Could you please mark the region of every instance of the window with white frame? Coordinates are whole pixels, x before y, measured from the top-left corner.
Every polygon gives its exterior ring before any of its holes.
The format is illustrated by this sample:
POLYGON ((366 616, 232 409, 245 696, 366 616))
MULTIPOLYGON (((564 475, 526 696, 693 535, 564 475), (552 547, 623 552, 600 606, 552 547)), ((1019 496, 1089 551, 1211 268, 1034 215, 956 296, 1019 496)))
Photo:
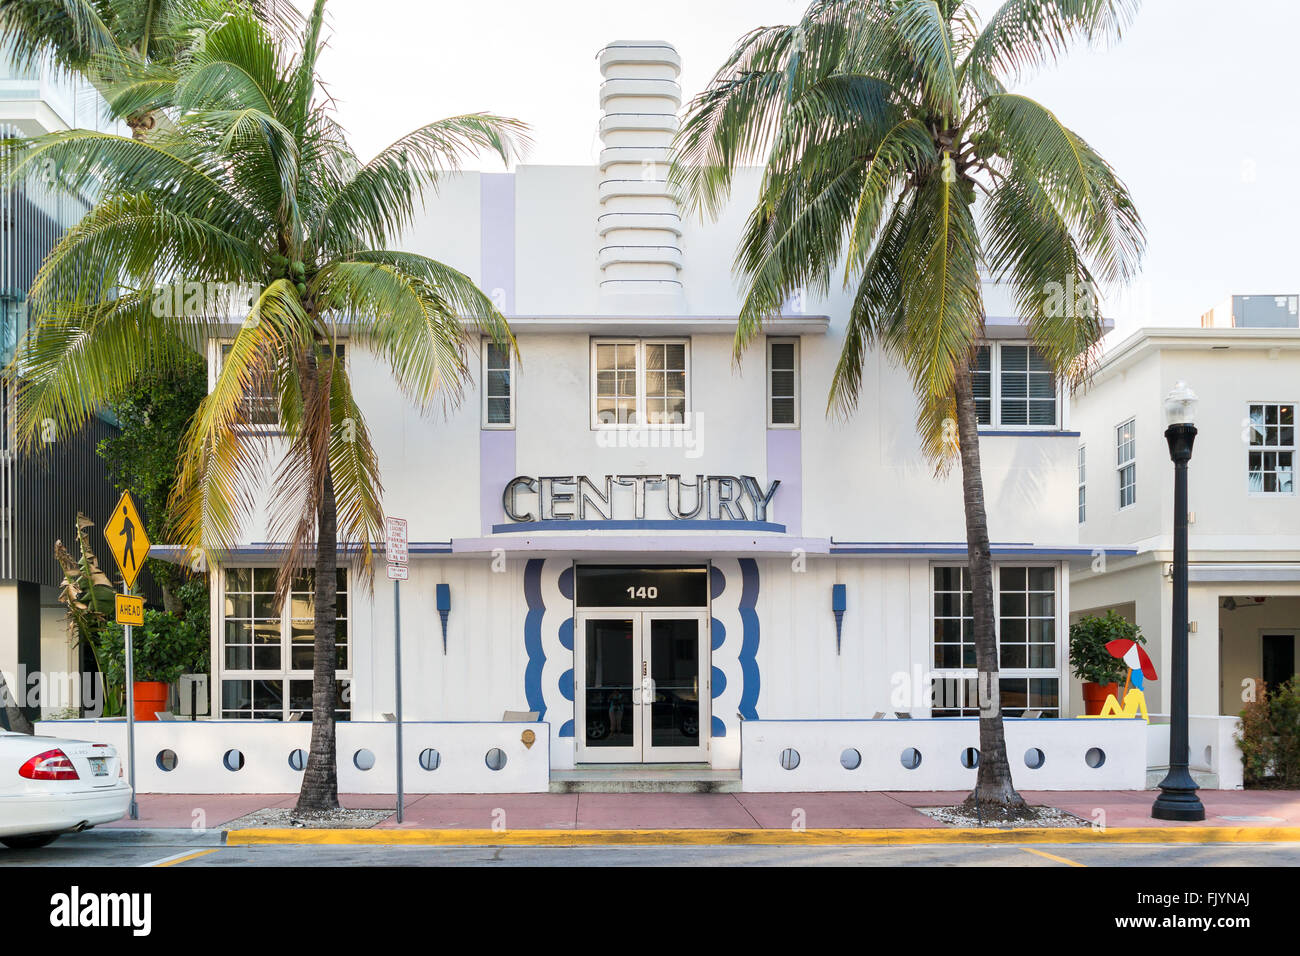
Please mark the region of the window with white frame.
POLYGON ((594 427, 626 425, 684 425, 689 408, 689 344, 687 340, 622 339, 618 340, 594 340, 592 344, 592 423, 594 427))
POLYGON ((1250 492, 1262 494, 1294 494, 1295 422, 1295 405, 1280 403, 1252 403, 1249 407, 1248 487, 1250 492))
MULTIPOLYGON (((1057 577, 1055 565, 1000 565, 995 568, 995 622, 999 652, 999 690, 1003 714, 1014 717, 1034 709, 1049 717, 1060 716, 1060 672, 1057 619, 1057 577)), ((979 716, 979 682, 976 670, 970 577, 966 566, 937 566, 933 568, 933 664, 936 673, 932 681, 932 717, 979 716)))
POLYGON ((515 426, 515 394, 514 353, 508 344, 500 345, 484 338, 482 349, 482 427, 490 429, 509 429, 515 426))
POLYGON ((1078 512, 1077 517, 1079 525, 1086 522, 1086 446, 1081 444, 1078 449, 1077 474, 1077 506, 1078 512))
POLYGON ((1053 373, 1039 350, 1029 344, 992 342, 977 347, 971 368, 972 384, 978 424, 995 428, 1056 428, 1059 422, 1057 387, 1053 373))
MULTIPOLYGON (((244 396, 244 425, 261 430, 272 431, 279 427, 279 398, 274 374, 267 373, 256 377, 244 396)), ((233 348, 233 343, 226 342, 220 345, 217 373, 224 367, 233 348)), ((340 359, 345 359, 345 344, 336 344, 334 350, 336 356, 340 359)), ((321 354, 328 355, 328 350, 323 350, 321 354)))
POLYGON ((768 374, 767 379, 768 401, 768 427, 798 427, 799 419, 798 393, 799 387, 799 340, 791 338, 769 338, 767 342, 768 374))
POLYGON ((1119 500, 1119 508, 1124 509, 1134 504, 1136 499, 1136 444, 1135 419, 1131 419, 1116 427, 1116 463, 1118 478, 1119 500))
MULTIPOLYGON (((275 600, 277 568, 228 568, 224 570, 220 659, 221 719, 311 720, 314 656, 314 572, 309 570, 294 580, 288 599, 282 604, 275 600)), ((350 719, 350 649, 348 629, 348 577, 345 569, 337 570, 337 601, 336 648, 337 690, 336 719, 350 719)))

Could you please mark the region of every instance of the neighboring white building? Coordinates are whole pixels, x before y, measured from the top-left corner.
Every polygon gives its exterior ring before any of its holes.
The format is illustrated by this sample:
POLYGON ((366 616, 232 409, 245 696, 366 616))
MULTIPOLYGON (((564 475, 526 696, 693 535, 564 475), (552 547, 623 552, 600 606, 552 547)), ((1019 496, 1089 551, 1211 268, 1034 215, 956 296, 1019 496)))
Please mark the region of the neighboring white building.
MULTIPOLYGON (((665 192, 665 162, 680 102, 677 53, 667 43, 621 43, 601 51, 601 152, 593 166, 522 166, 510 174, 467 173, 447 180, 404 244, 460 268, 497 300, 519 341, 518 364, 483 341, 476 380, 448 416, 422 416, 399 397, 383 364, 361 347, 347 349, 353 384, 382 463, 386 513, 409 520, 411 565, 401 596, 407 784, 413 790, 530 789, 584 764, 690 762, 733 777, 745 758, 745 785, 766 789, 939 789, 973 784, 976 720, 922 720, 976 714, 969 600, 963 596, 965 535, 959 474, 939 480, 919 448, 913 392, 906 374, 878 354, 867 358, 859 410, 848 423, 827 418, 825 400, 844 334, 850 294, 794 301, 737 367, 731 358, 739 299, 730 265, 759 173, 744 175, 732 206, 717 224, 685 217, 665 192), (873 720, 902 711, 915 721, 873 720)), ((1092 560, 1074 519, 1077 435, 1059 391, 1012 318, 991 317, 981 368, 985 492, 997 571, 1005 713, 1055 716, 1071 711, 1065 639, 1070 569, 1092 560)), ((278 548, 263 525, 213 575, 212 723, 143 726, 143 788, 294 790, 311 706, 312 626, 308 583, 281 608, 271 601, 278 548), (150 749, 189 739, 173 774, 150 749)), ((394 598, 381 566, 371 592, 351 568, 340 573, 340 789, 391 789, 394 598)), ((1009 721, 1017 777, 1026 788, 1140 786, 1146 758, 1140 728, 1123 721, 1009 721)), ((213 341, 209 359, 215 376, 223 343, 213 341)))
MULTIPOLYGON (((1169 673, 1173 512, 1173 470, 1164 436, 1164 397, 1179 379, 1188 383, 1200 398, 1195 446, 1189 468, 1190 712, 1194 715, 1237 715, 1242 710, 1243 681, 1262 678, 1274 684, 1295 674, 1296 638, 1300 631, 1300 504, 1294 482, 1296 447, 1295 414, 1300 401, 1300 330, 1297 326, 1295 296, 1237 296, 1202 328, 1143 329, 1105 353, 1089 388, 1072 399, 1072 421, 1079 431, 1079 530, 1084 543, 1122 542, 1138 550, 1136 556, 1107 556, 1104 563, 1073 573, 1070 610, 1072 618, 1113 608, 1141 626, 1160 675, 1169 673), (1264 327, 1251 327, 1242 299, 1265 302, 1264 327)), ((1167 685, 1162 679, 1146 688, 1153 710, 1168 710, 1167 685)))

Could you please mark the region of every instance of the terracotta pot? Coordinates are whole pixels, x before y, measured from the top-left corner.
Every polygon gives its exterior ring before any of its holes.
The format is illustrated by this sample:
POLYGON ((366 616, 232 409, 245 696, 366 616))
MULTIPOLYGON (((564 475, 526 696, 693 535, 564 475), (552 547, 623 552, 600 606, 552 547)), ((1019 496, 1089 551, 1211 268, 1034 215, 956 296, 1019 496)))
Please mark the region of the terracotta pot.
POLYGON ((169 684, 163 682, 149 681, 136 681, 134 685, 134 716, 136 721, 157 721, 156 713, 167 709, 167 705, 169 693, 169 684))
POLYGON ((1118 683, 1102 684, 1087 682, 1082 684, 1082 694, 1084 702, 1086 715, 1095 716, 1100 714, 1109 695, 1118 695, 1118 683))

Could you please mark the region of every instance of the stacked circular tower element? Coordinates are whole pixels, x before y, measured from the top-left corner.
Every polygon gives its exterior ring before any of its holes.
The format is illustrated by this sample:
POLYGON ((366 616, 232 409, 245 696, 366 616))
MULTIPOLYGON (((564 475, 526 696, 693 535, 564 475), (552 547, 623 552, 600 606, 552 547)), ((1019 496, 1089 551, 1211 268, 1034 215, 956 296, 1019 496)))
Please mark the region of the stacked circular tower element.
POLYGON ((598 56, 602 74, 600 135, 601 139, 598 232, 602 311, 618 314, 677 313, 683 308, 681 214, 667 187, 669 148, 678 127, 680 57, 672 45, 662 41, 617 41, 606 46, 598 56))

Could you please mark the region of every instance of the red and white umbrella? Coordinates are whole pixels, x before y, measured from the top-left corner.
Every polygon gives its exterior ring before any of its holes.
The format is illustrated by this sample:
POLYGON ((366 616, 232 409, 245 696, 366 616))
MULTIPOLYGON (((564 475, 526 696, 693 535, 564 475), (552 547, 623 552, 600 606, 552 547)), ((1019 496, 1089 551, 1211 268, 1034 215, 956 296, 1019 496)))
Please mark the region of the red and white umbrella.
POLYGON ((1146 651, 1135 641, 1130 639, 1119 639, 1106 643, 1106 650, 1114 657, 1120 659, 1132 670, 1140 669, 1146 679, 1154 681, 1158 679, 1153 663, 1146 651))

